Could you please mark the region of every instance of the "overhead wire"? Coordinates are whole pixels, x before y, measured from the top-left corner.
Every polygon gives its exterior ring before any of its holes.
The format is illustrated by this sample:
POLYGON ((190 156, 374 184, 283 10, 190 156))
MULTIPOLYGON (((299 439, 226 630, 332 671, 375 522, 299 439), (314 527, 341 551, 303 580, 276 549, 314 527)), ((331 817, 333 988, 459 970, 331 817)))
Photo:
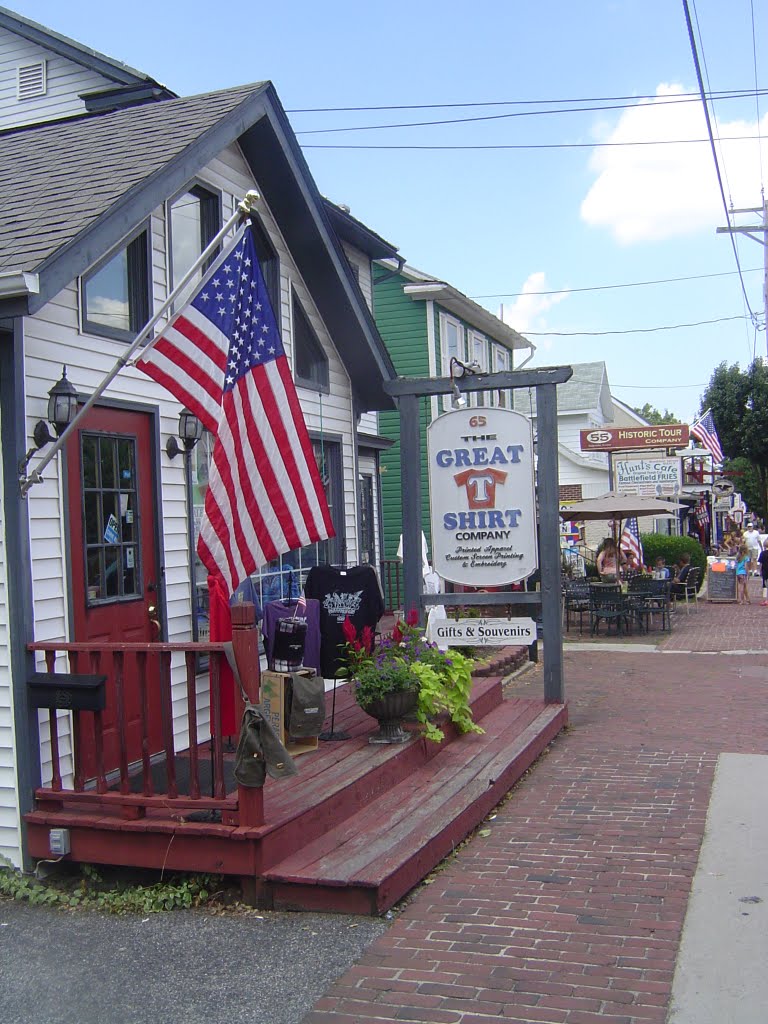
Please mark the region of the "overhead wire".
MULTIPOLYGON (((556 295, 620 289, 715 278, 726 276, 735 276, 739 271, 727 271, 695 275, 602 285, 577 287, 565 287, 547 290, 535 290, 519 292, 491 293, 467 296, 472 299, 507 298, 556 295)), ((743 273, 764 272, 762 267, 744 269, 743 273)))
POLYGON ((754 0, 750 1, 752 44, 754 79, 754 88, 756 112, 756 117, 759 143, 758 148, 760 168, 761 193, 764 198, 764 178, 762 154, 762 142, 761 121, 758 84, 755 23, 754 4, 754 0))
MULTIPOLYGON (((622 103, 572 107, 563 107, 555 109, 516 111, 498 114, 489 114, 470 117, 425 121, 420 121, 311 129, 294 131, 297 136, 363 131, 475 123, 486 121, 494 121, 506 119, 569 113, 576 113, 621 110, 629 108, 653 107, 696 102, 701 98, 697 95, 684 95, 673 94, 669 96, 657 96, 652 100, 633 103, 622 103)), ((752 90, 742 93, 735 93, 724 98, 730 99, 751 97, 752 90)))
MULTIPOLYGON (((658 98, 658 93, 619 96, 520 100, 501 100, 446 103, 398 104, 303 108, 290 108, 285 111, 290 114, 311 113, 370 112, 375 111, 398 110, 454 109, 462 109, 501 106, 520 106, 566 104, 575 103, 613 103, 626 100, 627 105, 633 105, 639 100, 653 100, 658 98)), ((740 98, 752 94, 752 90, 733 89, 717 91, 711 96, 725 98, 740 98)), ((699 91, 691 93, 680 93, 676 96, 700 98, 699 91)))
POLYGON ((525 337, 532 336, 597 336, 645 333, 654 333, 664 331, 682 329, 738 320, 749 320, 749 316, 741 315, 733 315, 694 322, 643 328, 597 331, 532 331, 524 329, 520 331, 525 337))
MULTIPOLYGON (((712 128, 708 105, 690 13, 688 0, 682 0, 687 26, 690 45, 707 127, 712 154, 722 202, 728 224, 730 225, 730 215, 724 189, 712 128)), ((742 292, 746 306, 754 323, 757 325, 757 318, 750 305, 742 274, 738 251, 732 232, 729 232, 735 261, 738 269, 742 292)))
MULTIPOLYGON (((591 149, 617 147, 701 144, 711 143, 709 137, 699 139, 671 139, 611 142, 557 143, 525 144, 408 144, 300 143, 302 149, 351 150, 429 151, 481 151, 526 150, 591 149)), ((727 141, 754 141, 757 137, 753 135, 729 136, 727 141)))

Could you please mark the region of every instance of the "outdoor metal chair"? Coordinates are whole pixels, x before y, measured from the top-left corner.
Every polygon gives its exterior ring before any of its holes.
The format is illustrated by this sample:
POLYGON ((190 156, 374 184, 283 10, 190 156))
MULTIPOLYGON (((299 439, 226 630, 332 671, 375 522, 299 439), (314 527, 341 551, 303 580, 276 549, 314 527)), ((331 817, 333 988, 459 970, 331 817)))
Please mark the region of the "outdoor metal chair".
POLYGON ((622 623, 627 633, 631 632, 631 626, 633 615, 632 602, 629 595, 621 593, 620 587, 615 590, 604 587, 590 587, 590 618, 591 636, 599 632, 600 621, 605 621, 608 633, 611 622, 615 623, 617 634, 621 632, 622 623))
POLYGON ((584 579, 566 581, 563 594, 563 603, 565 619, 565 626, 567 633, 570 629, 571 617, 578 616, 580 636, 583 632, 583 617, 590 614, 590 594, 588 582, 584 579))
POLYGON ((648 583, 649 591, 644 601, 648 624, 655 616, 661 616, 661 629, 667 631, 671 629, 671 581, 652 579, 648 583))
POLYGON ((686 613, 690 614, 690 601, 698 611, 698 593, 701 576, 701 568, 697 566, 690 569, 683 583, 672 583, 672 597, 678 600, 685 599, 686 613))

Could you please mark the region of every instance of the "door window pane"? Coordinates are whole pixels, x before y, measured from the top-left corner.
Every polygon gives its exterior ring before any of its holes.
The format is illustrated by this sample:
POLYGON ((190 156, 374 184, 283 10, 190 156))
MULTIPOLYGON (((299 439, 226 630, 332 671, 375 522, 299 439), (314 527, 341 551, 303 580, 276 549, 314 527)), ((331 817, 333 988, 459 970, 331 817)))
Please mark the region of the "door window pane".
POLYGON ((132 598, 141 595, 141 565, 137 509, 138 497, 136 486, 136 438, 104 434, 82 434, 81 441, 83 492, 83 533, 88 604, 132 598))

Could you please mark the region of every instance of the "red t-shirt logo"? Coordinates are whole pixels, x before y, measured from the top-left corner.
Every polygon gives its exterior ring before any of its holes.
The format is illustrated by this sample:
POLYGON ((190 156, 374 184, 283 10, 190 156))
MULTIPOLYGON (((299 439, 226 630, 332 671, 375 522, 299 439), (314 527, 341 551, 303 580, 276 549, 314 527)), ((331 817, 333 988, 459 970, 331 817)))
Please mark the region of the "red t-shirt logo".
POLYGON ((503 483, 506 479, 507 473, 488 467, 479 467, 466 470, 453 476, 458 488, 465 486, 469 509, 480 509, 491 508, 495 506, 495 492, 497 484, 503 483))

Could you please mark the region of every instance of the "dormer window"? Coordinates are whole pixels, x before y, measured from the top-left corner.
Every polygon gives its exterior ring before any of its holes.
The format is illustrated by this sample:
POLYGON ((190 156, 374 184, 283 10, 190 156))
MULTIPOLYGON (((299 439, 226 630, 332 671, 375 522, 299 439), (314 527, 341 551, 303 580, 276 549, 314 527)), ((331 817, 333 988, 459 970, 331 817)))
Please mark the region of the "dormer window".
POLYGON ((84 275, 81 280, 82 327, 84 332, 130 342, 148 320, 150 312, 149 251, 149 234, 147 229, 142 229, 126 244, 109 254, 84 275))
POLYGON ((294 354, 294 376, 297 384, 327 393, 329 389, 329 372, 328 359, 314 329, 294 290, 292 296, 292 315, 294 354))
POLYGON ((46 61, 43 60, 17 66, 17 99, 21 101, 45 95, 47 91, 47 76, 46 61))

